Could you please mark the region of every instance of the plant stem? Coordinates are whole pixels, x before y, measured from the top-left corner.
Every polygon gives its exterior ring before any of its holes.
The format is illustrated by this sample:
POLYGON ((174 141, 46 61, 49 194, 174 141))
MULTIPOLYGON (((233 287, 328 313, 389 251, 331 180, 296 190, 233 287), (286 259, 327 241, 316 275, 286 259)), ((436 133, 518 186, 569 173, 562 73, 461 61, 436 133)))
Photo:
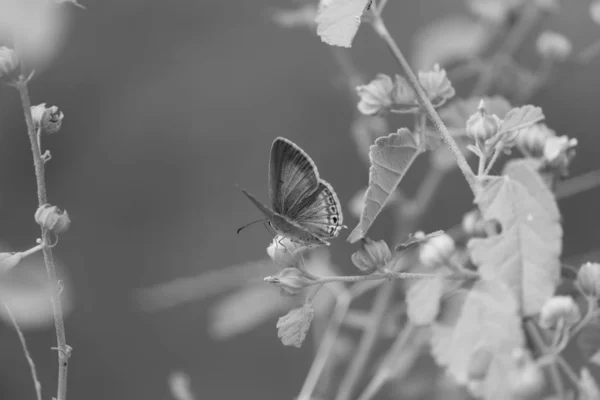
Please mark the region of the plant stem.
MULTIPOLYGON (((67 383, 68 361, 71 353, 71 349, 66 343, 66 339, 60 294, 61 289, 58 281, 53 256, 52 248, 46 245, 49 241, 49 230, 41 227, 41 237, 45 264, 49 280, 52 287, 50 298, 54 319, 57 340, 58 360, 58 373, 57 400, 66 400, 67 383)), ((32 152, 36 177, 37 187, 38 207, 47 204, 47 196, 45 178, 45 168, 37 138, 37 134, 31 111, 31 104, 26 81, 22 76, 16 86, 19 92, 22 104, 32 152)))
POLYGON ((558 184, 555 194, 555 196, 559 199, 567 198, 585 191, 600 187, 600 169, 597 170, 594 170, 575 177, 570 178, 558 184))
POLYGON ((411 273, 388 271, 389 272, 366 275, 350 276, 331 276, 321 277, 311 285, 320 285, 332 282, 355 282, 373 280, 381 280, 404 279, 430 279, 438 277, 440 274, 416 273, 411 273))
POLYGON ((25 338, 17 322, 8 305, 6 303, 5 306, 11 321, 17 333, 23 349, 24 354, 29 364, 37 398, 37 400, 42 400, 42 391, 41 384, 38 378, 35 364, 29 352, 25 338))
POLYGON ((357 385, 369 359, 369 357, 379 335, 380 326, 386 311, 393 297, 394 285, 390 283, 383 285, 378 291, 373 305, 371 309, 372 320, 370 325, 366 327, 362 337, 357 351, 341 383, 335 398, 337 400, 346 400, 350 399, 357 385))
POLYGON ((579 388, 580 384, 579 383, 579 379, 573 370, 564 359, 562 356, 558 355, 556 358, 556 361, 558 365, 565 374, 573 384, 575 387, 579 388))
POLYGON ((492 156, 492 157, 489 162, 483 173, 484 176, 489 175, 492 169, 502 152, 500 148, 496 147, 492 156))
POLYGON ((374 10, 373 15, 372 25, 377 34, 384 40, 388 47, 407 75, 408 80, 416 94, 420 105, 427 113, 430 119, 456 158, 457 163, 475 196, 478 192, 476 178, 457 144, 436 111, 424 90, 421 86, 415 74, 399 48, 387 29, 380 14, 374 10))

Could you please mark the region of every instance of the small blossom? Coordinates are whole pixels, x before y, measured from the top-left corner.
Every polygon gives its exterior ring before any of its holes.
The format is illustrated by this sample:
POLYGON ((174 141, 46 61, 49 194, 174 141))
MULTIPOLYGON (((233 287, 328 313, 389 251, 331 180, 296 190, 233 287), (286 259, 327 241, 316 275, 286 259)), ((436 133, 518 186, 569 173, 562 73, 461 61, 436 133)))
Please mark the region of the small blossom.
POLYGON ((3 45, 0 49, 0 79, 7 81, 16 81, 20 72, 20 61, 16 51, 3 45))
POLYGON ((46 107, 46 103, 42 103, 31 107, 32 118, 37 128, 41 128, 45 132, 51 134, 58 132, 60 129, 64 115, 59 109, 55 106, 46 107))
POLYGON ((515 349, 512 355, 513 357, 514 367, 509 369, 507 382, 509 391, 512 395, 511 398, 518 399, 530 399, 539 398, 545 387, 546 383, 543 371, 538 364, 533 361, 529 353, 522 349, 515 349))
POLYGON ((540 55, 545 58, 554 59, 560 61, 564 61, 571 53, 572 49, 572 45, 568 38, 559 33, 550 31, 544 31, 539 35, 536 45, 537 50, 540 55))
POLYGON ((420 247, 419 260, 425 267, 436 267, 448 260, 451 255, 455 252, 456 248, 454 240, 447 234, 440 234, 432 237, 420 247))
POLYGON ((402 106, 409 106, 414 108, 418 107, 418 104, 415 92, 408 82, 405 78, 399 75, 395 75, 394 88, 392 95, 392 99, 394 104, 402 106))
POLYGON ((600 297, 600 263, 595 263, 589 262, 582 265, 579 270, 577 276, 577 282, 583 293, 587 296, 598 298, 600 297))
POLYGON ((363 114, 368 115, 373 115, 388 110, 392 103, 392 92, 394 89, 394 84, 392 80, 388 75, 382 74, 378 74, 369 84, 358 86, 356 89, 360 99, 358 106, 359 111, 363 114))
POLYGON ((435 107, 441 107, 446 101, 450 99, 455 95, 455 91, 450 81, 447 77, 446 71, 436 64, 432 71, 418 71, 418 77, 419 81, 425 90, 429 98, 435 107))
POLYGON ((308 331, 315 313, 311 303, 305 303, 302 307, 294 309, 284 316, 279 318, 276 326, 278 330, 278 336, 285 346, 301 347, 308 331))
POLYGON ((542 157, 544 153, 544 147, 549 138, 556 137, 556 133, 553 129, 548 128, 546 124, 538 123, 518 131, 514 141, 516 145, 522 153, 529 157, 538 158, 542 157))
POLYGON ((382 240, 378 241, 374 241, 368 238, 364 238, 361 242, 361 247, 359 250, 352 254, 351 259, 354 265, 363 272, 370 273, 385 266, 391 259, 391 252, 386 242, 382 240))
POLYGON ((306 247, 301 244, 281 235, 276 235, 266 251, 270 258, 278 264, 285 267, 295 265, 298 261, 299 253, 306 247))
POLYGON ((552 137, 547 140, 544 146, 543 153, 544 160, 547 165, 557 168, 557 169, 566 171, 571 160, 575 154, 575 148, 578 143, 577 139, 568 137, 563 135, 559 137, 552 137))
POLYGON ((600 0, 595 0, 590 3, 589 13, 591 18, 596 24, 600 25, 600 0))
POLYGON ((280 287, 282 294, 293 296, 298 294, 308 287, 314 284, 316 280, 306 275, 297 268, 285 268, 275 275, 267 277, 263 280, 268 283, 273 284, 280 287))
POLYGON ((70 219, 66 210, 64 211, 60 210, 57 206, 53 206, 46 204, 38 208, 35 214, 35 221, 43 228, 51 230, 57 234, 62 233, 67 231, 70 225, 70 219))
POLYGON ((477 142, 483 143, 497 134, 502 120, 494 114, 490 115, 486 109, 484 100, 481 100, 477 111, 469 117, 466 123, 466 133, 477 142))
POLYGON ((565 326, 571 326, 578 322, 581 318, 580 310, 574 300, 569 296, 555 296, 546 301, 540 312, 540 326, 546 329, 551 329, 556 327, 559 320, 563 319, 565 326))

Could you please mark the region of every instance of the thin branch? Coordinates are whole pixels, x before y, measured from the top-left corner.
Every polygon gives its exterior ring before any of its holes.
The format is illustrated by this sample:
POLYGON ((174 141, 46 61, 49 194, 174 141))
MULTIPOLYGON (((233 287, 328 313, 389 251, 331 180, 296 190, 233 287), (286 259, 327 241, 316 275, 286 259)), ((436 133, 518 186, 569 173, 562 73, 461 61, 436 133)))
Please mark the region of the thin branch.
POLYGON ((420 105, 427 113, 430 119, 456 158, 457 163, 472 191, 475 196, 478 192, 476 178, 457 144, 436 111, 409 64, 387 29, 380 14, 374 10, 373 15, 372 25, 377 34, 382 38, 389 48, 393 55, 406 73, 409 82, 416 94, 420 105))
POLYGON ((555 195, 559 199, 567 198, 585 191, 600 187, 600 169, 594 170, 575 177, 573 177, 559 183, 557 187, 555 195))
POLYGON ((31 356, 27 346, 26 340, 12 312, 7 304, 4 305, 7 311, 11 321, 17 333, 23 349, 24 354, 30 367, 32 378, 33 380, 37 398, 37 400, 42 400, 42 391, 41 384, 38 378, 35 364, 31 356))
MULTIPOLYGON (((54 319, 57 340, 58 360, 58 373, 57 400, 66 400, 68 365, 68 360, 71 353, 71 349, 66 343, 66 339, 60 294, 61 289, 58 281, 53 256, 52 248, 44 245, 50 242, 49 237, 49 230, 41 227, 41 237, 45 264, 49 280, 52 287, 52 291, 50 297, 54 319)), ((47 198, 45 175, 45 168, 37 138, 37 131, 32 117, 31 108, 31 103, 27 86, 27 81, 22 76, 15 86, 19 92, 22 104, 32 152, 36 177, 37 187, 38 207, 48 203, 47 198)))

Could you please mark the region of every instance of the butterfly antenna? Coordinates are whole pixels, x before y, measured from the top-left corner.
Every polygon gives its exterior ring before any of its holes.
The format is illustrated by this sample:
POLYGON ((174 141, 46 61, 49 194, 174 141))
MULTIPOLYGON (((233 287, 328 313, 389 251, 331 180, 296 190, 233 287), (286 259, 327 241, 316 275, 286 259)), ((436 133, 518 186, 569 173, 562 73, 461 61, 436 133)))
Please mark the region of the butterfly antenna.
POLYGON ((238 234, 244 229, 247 227, 259 222, 263 222, 266 220, 263 218, 249 223, 241 227, 237 230, 237 234, 238 234))

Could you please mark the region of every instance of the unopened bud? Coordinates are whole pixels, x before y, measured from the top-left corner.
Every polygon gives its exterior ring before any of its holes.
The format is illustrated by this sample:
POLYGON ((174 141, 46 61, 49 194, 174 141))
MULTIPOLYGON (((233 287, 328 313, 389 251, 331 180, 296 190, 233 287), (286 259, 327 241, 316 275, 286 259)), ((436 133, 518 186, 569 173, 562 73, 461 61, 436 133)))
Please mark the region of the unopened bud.
POLYGON ((363 272, 370 273, 385 266, 391 259, 391 252, 386 242, 382 240, 378 241, 374 241, 368 238, 363 238, 361 242, 361 247, 359 250, 352 254, 351 259, 354 265, 363 272))
POLYGON ((33 120, 37 128, 41 128, 45 133, 52 134, 58 132, 60 129, 64 115, 59 109, 55 106, 46 107, 46 103, 42 103, 31 107, 31 111, 33 120))
POLYGON ((589 262, 582 265, 579 270, 577 276, 577 282, 582 292, 587 296, 596 298, 600 298, 600 263, 595 263, 589 262))
POLYGON ((70 225, 70 219, 66 210, 64 211, 60 210, 57 206, 53 206, 46 204, 38 208, 35 214, 35 220, 42 228, 51 230, 56 233, 59 234, 67 231, 70 225))
POLYGON ((550 31, 544 31, 539 35, 536 45, 538 53, 545 58, 563 61, 571 54, 572 49, 572 45, 569 39, 565 36, 559 33, 550 31))
POLYGON ((382 74, 378 74, 369 84, 358 86, 356 89, 360 100, 358 104, 358 108, 361 113, 365 115, 374 115, 388 110, 392 103, 392 92, 394 89, 394 84, 392 80, 388 75, 382 74))
POLYGON ((455 251, 455 241, 447 234, 442 234, 433 237, 423 244, 420 249, 419 256, 419 261, 426 267, 436 267, 446 262, 455 251))
POLYGON ((20 62, 17 54, 14 50, 7 47, 2 46, 0 49, 0 79, 5 81, 12 82, 16 82, 20 73, 20 62))
POLYGON ((307 276, 302 272, 295 268, 285 268, 275 275, 264 278, 265 282, 278 286, 281 290, 281 293, 284 294, 293 296, 298 294, 311 285, 315 284, 316 280, 307 276))
POLYGON ((556 132, 542 123, 538 123, 518 131, 515 139, 516 145, 522 153, 529 157, 540 158, 543 156, 545 144, 551 138, 556 137, 556 132))
POLYGON ((574 300, 569 296, 554 296, 546 301, 540 312, 540 318, 539 322, 540 326, 546 329, 551 329, 557 327, 559 320, 562 320, 565 326, 570 327, 577 323, 581 318, 580 310, 574 300))
POLYGON ((481 100, 477 112, 470 116, 466 123, 466 133, 477 142, 483 143, 497 134, 502 120, 494 114, 489 114, 486 109, 484 100, 481 100))
POLYGON ((271 259, 281 266, 286 267, 295 265, 298 261, 300 253, 305 247, 299 243, 280 235, 276 235, 267 249, 267 253, 271 259))

